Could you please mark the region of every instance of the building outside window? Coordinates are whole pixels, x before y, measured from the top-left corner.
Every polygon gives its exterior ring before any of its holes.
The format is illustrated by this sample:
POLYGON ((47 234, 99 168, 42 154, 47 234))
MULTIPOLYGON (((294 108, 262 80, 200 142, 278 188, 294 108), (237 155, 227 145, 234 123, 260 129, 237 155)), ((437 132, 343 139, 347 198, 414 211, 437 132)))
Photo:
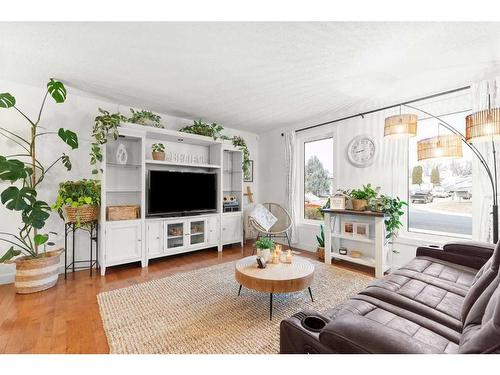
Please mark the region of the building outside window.
POLYGON ((304 142, 304 174, 303 178, 304 186, 304 219, 309 220, 322 220, 320 209, 327 201, 328 197, 332 194, 333 180, 333 138, 331 137, 304 142))
MULTIPOLYGON (((467 146, 463 145, 463 157, 459 159, 432 159, 417 161, 417 140, 432 137, 438 134, 452 134, 441 125, 438 130, 438 120, 431 118, 418 121, 418 135, 409 141, 409 155, 408 228, 409 232, 416 232, 468 238, 472 237, 472 174, 472 153, 467 146)), ((463 134, 465 133, 465 116, 471 112, 461 112, 440 117, 463 134)))

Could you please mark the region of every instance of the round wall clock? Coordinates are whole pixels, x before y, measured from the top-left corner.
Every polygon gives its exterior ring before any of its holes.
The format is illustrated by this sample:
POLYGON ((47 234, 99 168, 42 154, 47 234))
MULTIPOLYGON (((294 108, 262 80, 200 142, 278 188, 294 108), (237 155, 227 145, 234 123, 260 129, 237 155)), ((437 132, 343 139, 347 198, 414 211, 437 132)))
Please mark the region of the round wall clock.
POLYGON ((366 167, 372 164, 374 160, 376 149, 376 145, 374 139, 365 135, 361 135, 363 136, 358 136, 352 139, 349 144, 347 150, 347 155, 349 160, 354 166, 359 167, 366 167))

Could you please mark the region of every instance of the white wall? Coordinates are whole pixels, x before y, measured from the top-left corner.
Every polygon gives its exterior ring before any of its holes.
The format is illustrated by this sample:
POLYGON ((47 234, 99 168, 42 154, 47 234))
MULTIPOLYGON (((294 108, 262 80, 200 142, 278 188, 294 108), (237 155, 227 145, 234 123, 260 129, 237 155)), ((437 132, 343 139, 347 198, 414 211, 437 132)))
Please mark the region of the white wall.
MULTIPOLYGON (((60 156, 62 152, 66 152, 70 157, 73 164, 73 169, 69 172, 61 165, 54 168, 48 173, 45 180, 40 186, 40 198, 52 205, 55 199, 59 182, 84 178, 92 178, 88 155, 93 119, 98 113, 97 108, 101 107, 112 112, 119 111, 128 117, 130 106, 117 104, 102 100, 71 88, 67 86, 68 94, 66 102, 62 104, 57 104, 49 97, 40 124, 50 130, 56 130, 61 127, 70 129, 78 134, 80 146, 77 150, 72 151, 56 136, 50 136, 39 138, 37 157, 46 164, 60 156)), ((36 117, 44 94, 44 89, 46 82, 40 82, 40 86, 36 87, 0 80, 0 92, 10 92, 16 99, 16 106, 32 117, 36 117)), ((19 132, 28 137, 29 127, 26 121, 13 109, 0 109, 0 125, 12 131, 19 132)), ((20 213, 9 211, 0 205, 0 231, 15 233, 20 223, 20 213)), ((241 135, 246 141, 256 169, 259 163, 258 146, 259 137, 255 134, 226 128, 225 135, 241 135)), ((64 243, 64 228, 62 220, 54 213, 49 219, 45 231, 54 231, 60 234, 55 239, 57 247, 62 247, 64 243)), ((162 124, 167 128, 177 130, 184 126, 192 124, 192 120, 175 117, 160 113, 162 124)), ((88 233, 81 232, 78 236, 76 259, 88 259, 89 250, 88 233)), ((8 283, 13 281, 14 273, 14 265, 0 264, 0 283, 8 283)), ((5 155, 17 153, 18 149, 16 145, 0 136, 0 155, 5 155)), ((245 183, 244 186, 250 185, 255 194, 255 199, 259 199, 258 176, 254 173, 254 181, 250 183, 245 183)), ((0 254, 8 248, 5 243, 0 242, 0 254)), ((0 183, 1 192, 6 187, 7 183, 0 183)), ((215 121, 218 119, 206 119, 215 121)))
MULTIPOLYGON (((339 122, 312 130, 297 133, 297 138, 319 135, 334 134, 335 142, 334 156, 335 160, 334 183, 337 188, 348 189, 359 187, 364 184, 370 183, 375 186, 380 186, 382 193, 406 199, 407 193, 407 166, 408 144, 406 140, 384 138, 383 134, 384 126, 384 119, 388 116, 399 113, 399 109, 395 108, 339 122), (364 168, 357 168, 351 165, 347 158, 347 147, 352 138, 359 135, 368 135, 374 139, 376 143, 377 150, 374 162, 371 166, 364 168)), ((312 124, 301 124, 261 134, 260 151, 261 164, 259 169, 261 195, 262 201, 272 201, 285 205, 286 201, 285 154, 283 132, 307 126, 312 124)), ((402 232, 393 247, 400 253, 394 256, 394 266, 401 266, 411 259, 415 254, 416 247, 425 244, 439 244, 455 239, 428 235, 420 235, 402 232)), ((470 108, 470 93, 466 91, 436 99, 419 102, 414 105, 436 115, 440 115, 470 108)), ((319 226, 298 222, 298 247, 306 250, 315 251, 316 245, 315 235, 319 232, 319 226)))

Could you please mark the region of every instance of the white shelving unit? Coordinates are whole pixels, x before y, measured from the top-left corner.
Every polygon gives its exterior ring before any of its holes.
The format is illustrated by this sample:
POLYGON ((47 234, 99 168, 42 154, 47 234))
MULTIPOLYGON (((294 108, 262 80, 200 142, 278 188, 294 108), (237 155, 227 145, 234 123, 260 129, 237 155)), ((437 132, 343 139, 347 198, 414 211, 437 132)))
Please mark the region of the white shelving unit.
POLYGON ((117 140, 109 140, 103 151, 102 197, 100 231, 100 256, 101 274, 104 275, 107 267, 120 264, 141 261, 142 266, 146 267, 150 259, 214 247, 221 251, 226 244, 239 243, 243 246, 243 216, 241 211, 243 178, 242 167, 242 152, 226 141, 214 140, 207 137, 134 124, 122 124, 119 129, 121 137, 117 140), (215 212, 200 215, 173 217, 146 217, 146 182, 148 170, 161 170, 191 171, 216 173, 217 179, 217 208, 215 212), (185 163, 181 162, 152 160, 151 144, 162 142, 166 147, 167 152, 197 155, 203 163, 185 163), (108 221, 106 217, 106 207, 112 205, 140 205, 140 218, 134 220, 108 221), (238 198, 241 207, 238 212, 224 213, 222 204, 225 184, 238 198), (128 156, 126 164, 120 164, 115 157, 118 144, 124 144, 128 156))
POLYGON ((389 248, 385 243, 385 232, 384 215, 380 213, 367 211, 339 210, 324 210, 325 250, 325 264, 331 264, 331 258, 338 259, 374 268, 376 278, 383 277, 384 273, 390 270, 392 261, 392 253, 389 248), (347 235, 343 234, 341 230, 341 223, 344 221, 360 222, 369 224, 369 229, 370 237, 366 238, 347 235), (340 247, 345 247, 349 250, 356 250, 361 251, 363 255, 358 258, 338 253, 340 247))

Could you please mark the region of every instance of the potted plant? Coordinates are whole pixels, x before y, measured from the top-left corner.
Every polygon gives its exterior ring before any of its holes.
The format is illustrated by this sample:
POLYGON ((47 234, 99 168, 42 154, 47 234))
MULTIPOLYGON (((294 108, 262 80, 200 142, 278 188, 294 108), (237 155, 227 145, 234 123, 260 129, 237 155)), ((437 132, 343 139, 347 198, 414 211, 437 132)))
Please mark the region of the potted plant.
POLYGON ((393 240, 397 235, 399 230, 403 225, 401 220, 401 216, 404 215, 403 206, 408 206, 407 202, 400 200, 399 197, 394 198, 385 195, 381 195, 377 200, 374 209, 379 212, 383 212, 386 216, 384 221, 386 228, 386 240, 393 240))
POLYGON ((317 243, 318 241, 318 246, 316 252, 319 260, 324 261, 325 251, 325 247, 324 249, 325 243, 324 228, 322 224, 320 226, 320 234, 318 235, 316 235, 317 243))
POLYGON ((49 164, 45 165, 37 158, 37 141, 42 137, 52 136, 56 134, 72 149, 78 148, 78 137, 74 132, 61 128, 57 132, 46 130, 39 132, 39 124, 47 98, 50 94, 56 103, 63 103, 66 98, 66 89, 60 81, 50 79, 38 115, 36 119, 32 119, 17 107, 15 98, 9 93, 0 93, 0 108, 6 109, 13 108, 27 121, 30 129, 30 136, 25 138, 22 134, 17 134, 0 126, 0 135, 11 141, 20 148, 20 152, 10 156, 0 155, 0 180, 10 182, 10 186, 4 189, 0 196, 2 204, 9 210, 19 212, 21 216, 21 224, 18 233, 0 232, 0 241, 7 243, 11 246, 0 258, 0 262, 11 262, 14 257, 24 254, 13 261, 16 265, 16 282, 15 286, 18 293, 30 293, 47 289, 57 284, 58 274, 57 267, 62 250, 46 251, 46 247, 49 243, 49 233, 38 233, 44 227, 50 215, 51 209, 47 203, 39 199, 40 185, 49 171, 60 162, 70 171, 71 163, 69 157, 64 153, 49 164))
POLYGON ((371 184, 363 185, 362 189, 355 189, 349 192, 349 196, 351 200, 352 204, 353 210, 359 211, 363 211, 367 208, 369 200, 377 196, 377 190, 372 188, 371 184))
POLYGON ((266 262, 271 260, 271 249, 273 249, 275 245, 273 240, 268 237, 261 237, 255 242, 255 246, 257 250, 257 256, 259 256, 263 257, 266 261, 266 262))
POLYGON ((152 145, 152 154, 153 160, 165 160, 165 146, 161 143, 155 143, 153 144, 152 145))
POLYGON ((142 125, 151 126, 159 128, 164 128, 164 126, 160 124, 161 117, 158 115, 146 110, 135 111, 134 109, 130 108, 131 114, 132 112, 132 117, 128 118, 128 122, 142 125))
POLYGON ((126 117, 117 112, 113 114, 98 107, 98 111, 102 114, 95 117, 94 121, 94 125, 92 133, 92 138, 94 139, 91 144, 90 151, 90 165, 93 166, 92 174, 98 174, 103 169, 97 169, 96 165, 102 161, 102 145, 106 144, 108 140, 108 134, 112 136, 114 140, 117 140, 119 136, 118 128, 121 122, 127 121, 126 117))
POLYGON ((51 207, 58 212, 62 219, 66 222, 75 223, 78 227, 84 224, 98 219, 101 196, 101 185, 99 180, 88 180, 84 179, 77 181, 67 181, 59 184, 59 190, 55 204, 51 207))
POLYGON ((187 126, 179 130, 182 132, 206 136, 213 138, 214 140, 221 139, 227 140, 231 140, 233 146, 241 150, 243 154, 243 160, 242 167, 244 175, 248 174, 250 166, 250 154, 247 145, 245 141, 242 137, 238 136, 229 137, 222 134, 223 126, 216 123, 208 124, 200 120, 194 121, 193 125, 187 126))

